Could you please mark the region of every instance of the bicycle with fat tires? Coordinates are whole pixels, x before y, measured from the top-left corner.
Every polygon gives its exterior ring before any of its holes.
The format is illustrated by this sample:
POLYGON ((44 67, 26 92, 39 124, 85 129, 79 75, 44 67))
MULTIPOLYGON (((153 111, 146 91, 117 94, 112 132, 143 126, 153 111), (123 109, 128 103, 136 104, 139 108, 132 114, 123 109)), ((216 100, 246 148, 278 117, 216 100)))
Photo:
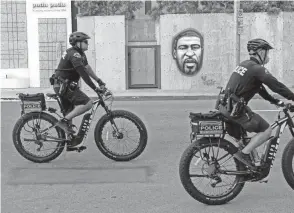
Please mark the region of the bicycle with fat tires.
POLYGON ((144 123, 138 116, 131 112, 124 110, 110 110, 114 99, 113 95, 109 90, 104 93, 97 93, 98 99, 93 101, 93 105, 90 111, 84 115, 78 131, 76 135, 67 134, 60 128, 55 125, 58 120, 52 113, 61 118, 65 116, 65 112, 62 106, 60 98, 57 94, 47 93, 46 96, 57 101, 62 115, 57 112, 57 109, 47 106, 44 93, 28 94, 20 93, 18 96, 21 102, 21 116, 17 121, 13 129, 12 136, 14 145, 19 154, 28 160, 37 163, 44 163, 49 162, 57 158, 74 137, 78 137, 81 141, 80 145, 70 150, 80 152, 87 148, 83 144, 86 138, 94 116, 100 104, 106 113, 99 119, 95 126, 94 135, 95 142, 98 148, 104 156, 115 161, 129 161, 138 157, 144 150, 147 144, 148 137, 147 130, 144 123), (34 145, 33 149, 25 148, 28 146, 34 145), (111 102, 107 106, 107 101, 111 102), (129 150, 127 144, 131 147, 129 150), (34 154, 32 150, 37 151, 34 154), (43 127, 46 123, 48 124, 43 127))
MULTIPOLYGON (((234 138, 237 144, 235 145, 224 137, 228 134, 227 128, 228 120, 218 111, 211 111, 208 113, 190 113, 190 122, 192 130, 191 135, 191 143, 186 149, 181 157, 179 167, 179 174, 182 185, 188 194, 196 200, 202 203, 210 205, 219 205, 224 204, 234 199, 242 190, 246 182, 254 182, 267 183, 280 142, 280 138, 287 126, 293 138, 287 144, 282 154, 281 165, 284 177, 288 185, 294 190, 294 126, 293 117, 289 114, 294 111, 294 105, 286 104, 284 107, 280 108, 277 120, 271 126, 272 129, 276 129, 275 133, 264 144, 264 150, 260 153, 253 149, 250 155, 253 164, 246 165, 239 161, 233 156, 238 150, 241 150, 251 141, 246 132, 240 125, 241 137, 240 141, 234 138)), ((234 123, 231 125, 238 125, 234 123)))

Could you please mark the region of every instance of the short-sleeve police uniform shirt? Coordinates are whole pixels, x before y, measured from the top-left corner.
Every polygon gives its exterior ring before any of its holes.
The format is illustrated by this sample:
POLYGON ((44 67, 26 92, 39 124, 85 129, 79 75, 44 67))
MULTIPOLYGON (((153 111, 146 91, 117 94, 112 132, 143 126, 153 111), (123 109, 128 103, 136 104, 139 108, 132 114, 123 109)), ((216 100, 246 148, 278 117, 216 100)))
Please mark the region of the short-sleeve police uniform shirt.
POLYGON ((84 66, 88 65, 88 62, 86 56, 83 52, 79 51, 73 47, 71 47, 64 52, 57 68, 58 71, 57 72, 61 77, 74 81, 78 81, 80 78, 80 76, 76 70, 76 68, 80 66, 84 66))

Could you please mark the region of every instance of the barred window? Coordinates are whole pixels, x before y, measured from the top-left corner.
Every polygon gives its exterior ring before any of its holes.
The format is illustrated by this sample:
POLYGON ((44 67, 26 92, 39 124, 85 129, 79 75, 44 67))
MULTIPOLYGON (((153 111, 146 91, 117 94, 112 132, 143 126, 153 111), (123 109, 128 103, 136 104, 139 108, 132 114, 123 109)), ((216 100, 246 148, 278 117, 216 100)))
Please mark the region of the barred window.
POLYGON ((24 68, 28 68, 28 57, 27 34, 26 6, 26 1, 21 1, 1 0, 1 68, 3 69, 24 68))
POLYGON ((67 43, 67 26, 65 18, 39 18, 38 21, 39 48, 40 75, 40 83, 41 87, 50 87, 49 81, 49 77, 53 74, 60 60, 62 54, 66 49, 67 43))

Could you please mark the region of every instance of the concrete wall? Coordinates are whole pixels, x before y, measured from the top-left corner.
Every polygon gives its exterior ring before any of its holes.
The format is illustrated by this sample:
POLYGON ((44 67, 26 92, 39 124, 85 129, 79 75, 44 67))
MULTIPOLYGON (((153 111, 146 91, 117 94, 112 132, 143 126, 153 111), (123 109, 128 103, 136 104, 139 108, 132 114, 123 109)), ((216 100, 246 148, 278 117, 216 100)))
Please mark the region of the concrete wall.
POLYGON ((283 69, 282 77, 285 84, 289 86, 294 87, 294 22, 293 24, 294 17, 294 13, 284 13, 283 16, 283 21, 284 19, 283 26, 283 38, 282 45, 283 51, 282 55, 283 69))
MULTIPOLYGON (((204 91, 210 87, 225 86, 230 75, 235 66, 235 58, 234 54, 235 48, 235 27, 233 14, 196 14, 194 15, 167 15, 161 16, 160 22, 161 30, 161 78, 162 89, 167 90, 200 90, 204 91), (172 37, 179 32, 187 28, 193 28, 199 31, 204 36, 204 55, 202 68, 198 74, 192 77, 186 76, 180 73, 171 54, 172 37)), ((275 48, 270 54, 270 62, 266 66, 272 74, 288 86, 294 87, 294 64, 293 60, 294 48, 294 24, 290 21, 294 19, 294 13, 281 13, 278 15, 269 15, 266 13, 244 13, 244 29, 240 39, 240 61, 249 59, 246 47, 247 41, 253 38, 260 37, 265 39, 271 43, 275 48)))
MULTIPOLYGON (((160 20, 156 25, 157 44, 161 45, 161 80, 161 89, 166 90, 201 91, 204 93, 219 86, 225 86, 235 66, 235 45, 236 43, 234 14, 195 14, 191 15, 187 14, 179 15, 170 14, 161 16, 160 20), (172 41, 174 36, 178 33, 188 28, 193 28, 200 32, 204 38, 204 43, 203 62, 202 67, 196 75, 190 76, 183 75, 179 70, 175 61, 172 56, 172 41)), ((97 17, 86 17, 78 18, 78 30, 88 32, 92 38, 90 42, 89 50, 87 53, 90 64, 97 73, 108 85, 113 90, 126 90, 125 49, 126 42, 125 31, 125 21, 123 16, 97 17)), ((270 54, 271 61, 266 66, 272 74, 288 86, 294 87, 294 64, 293 60, 294 50, 294 23, 290 22, 294 19, 294 13, 285 12, 278 15, 269 15, 266 13, 244 13, 244 28, 241 38, 240 48, 241 48, 240 57, 241 61, 249 58, 246 48, 246 44, 248 40, 256 37, 260 37, 269 41, 275 48, 270 54)), ((85 84, 83 87, 88 88, 85 84)))
POLYGON ((283 38, 284 34, 283 30, 284 26, 283 15, 282 13, 278 15, 270 15, 270 16, 266 13, 244 13, 244 31, 241 35, 241 42, 240 47, 241 51, 241 55, 240 57, 241 61, 248 59, 247 44, 248 40, 259 37, 264 39, 271 43, 275 49, 270 52, 270 62, 264 66, 279 80, 283 80, 283 53, 285 46, 283 49, 283 38))
MULTIPOLYGON (((111 90, 122 91, 126 89, 125 54, 125 20, 124 16, 94 16, 90 17, 79 17, 77 21, 77 27, 78 31, 83 31, 90 34, 91 38, 90 42, 89 49, 86 53, 90 65, 96 73, 107 85, 111 90)), ((86 88, 84 89, 89 90, 91 89, 82 80, 82 88, 86 88)))

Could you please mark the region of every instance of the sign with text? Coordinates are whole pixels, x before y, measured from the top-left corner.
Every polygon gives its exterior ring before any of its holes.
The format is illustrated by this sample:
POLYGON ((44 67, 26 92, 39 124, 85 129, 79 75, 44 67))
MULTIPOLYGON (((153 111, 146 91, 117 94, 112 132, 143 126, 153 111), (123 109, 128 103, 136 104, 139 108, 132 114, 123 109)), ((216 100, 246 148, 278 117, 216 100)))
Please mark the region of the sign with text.
POLYGON ((37 2, 39 3, 34 3, 32 4, 32 8, 33 12, 63 12, 67 11, 67 7, 68 7, 67 3, 63 2, 37 2))
POLYGON ((243 31, 243 9, 239 9, 238 11, 237 20, 237 28, 238 34, 241 34, 243 31))

